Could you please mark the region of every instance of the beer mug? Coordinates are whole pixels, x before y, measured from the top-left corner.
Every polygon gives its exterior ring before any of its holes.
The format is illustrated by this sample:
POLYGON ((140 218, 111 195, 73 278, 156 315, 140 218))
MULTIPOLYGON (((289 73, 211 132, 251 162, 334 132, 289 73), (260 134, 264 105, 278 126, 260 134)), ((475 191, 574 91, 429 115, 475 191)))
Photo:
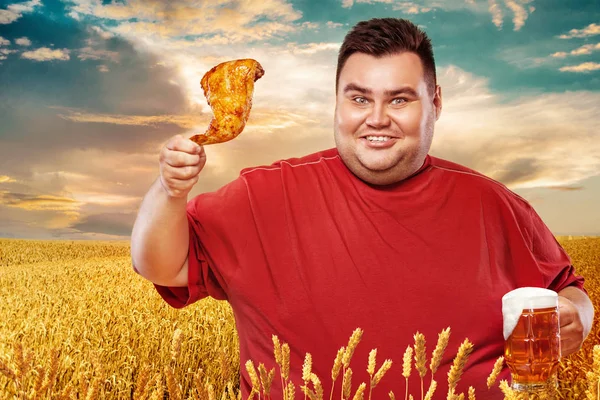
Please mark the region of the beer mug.
POLYGON ((511 386, 514 390, 529 392, 534 391, 555 389, 557 385, 556 373, 561 355, 558 307, 558 296, 556 292, 547 289, 531 287, 524 287, 513 290, 502 297, 503 325, 505 344, 505 361, 511 372, 512 381, 511 386))

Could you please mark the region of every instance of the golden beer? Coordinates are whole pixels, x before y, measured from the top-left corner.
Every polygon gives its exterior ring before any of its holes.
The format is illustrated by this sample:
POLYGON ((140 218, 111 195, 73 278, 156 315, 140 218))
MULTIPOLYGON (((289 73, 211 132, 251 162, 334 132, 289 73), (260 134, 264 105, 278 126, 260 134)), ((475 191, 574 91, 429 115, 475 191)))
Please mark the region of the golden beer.
POLYGON ((558 310, 558 298, 556 293, 546 289, 534 288, 521 288, 506 295, 503 299, 503 313, 505 320, 505 360, 511 372, 513 390, 530 391, 549 389, 557 386, 556 373, 561 356, 560 339, 560 328, 558 310))

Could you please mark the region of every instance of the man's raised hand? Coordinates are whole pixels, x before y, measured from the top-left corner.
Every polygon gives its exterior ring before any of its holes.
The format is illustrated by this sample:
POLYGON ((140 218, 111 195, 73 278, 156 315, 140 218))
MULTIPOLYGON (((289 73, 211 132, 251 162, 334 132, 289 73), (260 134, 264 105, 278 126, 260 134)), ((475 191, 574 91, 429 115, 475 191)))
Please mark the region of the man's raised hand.
POLYGON ((203 147, 186 138, 181 135, 174 135, 165 145, 161 150, 159 158, 160 168, 160 178, 162 186, 170 197, 179 198, 186 198, 194 185, 198 181, 198 177, 206 162, 206 156, 203 147))

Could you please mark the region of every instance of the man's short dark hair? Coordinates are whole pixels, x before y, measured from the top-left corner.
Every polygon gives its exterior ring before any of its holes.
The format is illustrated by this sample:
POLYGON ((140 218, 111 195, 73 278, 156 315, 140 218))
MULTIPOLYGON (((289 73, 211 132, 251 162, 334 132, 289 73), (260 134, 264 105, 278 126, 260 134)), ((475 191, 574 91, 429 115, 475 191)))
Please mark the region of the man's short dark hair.
POLYGON ((362 53, 376 57, 391 55, 407 52, 412 52, 418 55, 423 65, 424 75, 430 95, 435 94, 436 80, 435 64, 431 42, 426 33, 408 20, 395 18, 375 18, 370 20, 357 23, 345 37, 339 52, 336 75, 336 93, 338 88, 340 73, 348 58, 355 53, 362 53))

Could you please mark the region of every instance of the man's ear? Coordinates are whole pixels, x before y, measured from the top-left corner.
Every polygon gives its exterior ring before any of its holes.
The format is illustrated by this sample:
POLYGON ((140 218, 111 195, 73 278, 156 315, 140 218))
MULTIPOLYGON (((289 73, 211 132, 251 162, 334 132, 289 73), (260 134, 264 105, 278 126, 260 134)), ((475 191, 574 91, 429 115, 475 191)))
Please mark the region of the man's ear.
POLYGON ((436 85, 433 101, 433 103, 435 110, 435 117, 436 121, 438 120, 441 114, 442 108, 442 90, 440 86, 436 85))

